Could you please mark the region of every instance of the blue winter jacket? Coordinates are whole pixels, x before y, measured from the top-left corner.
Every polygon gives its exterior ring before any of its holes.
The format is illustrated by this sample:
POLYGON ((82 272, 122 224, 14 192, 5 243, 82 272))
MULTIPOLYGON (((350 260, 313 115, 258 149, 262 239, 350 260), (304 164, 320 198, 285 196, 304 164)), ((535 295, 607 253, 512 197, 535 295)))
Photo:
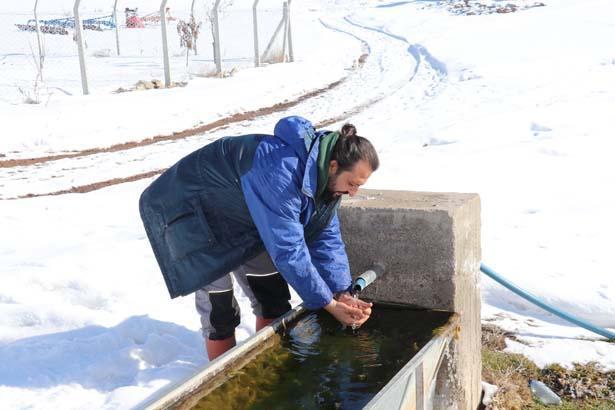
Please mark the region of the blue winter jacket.
POLYGON ((163 173, 142 193, 140 200, 140 211, 145 228, 171 297, 189 294, 221 277, 266 249, 280 273, 302 298, 306 307, 312 309, 321 308, 330 302, 334 293, 348 289, 351 281, 348 261, 341 235, 337 214, 340 198, 316 202, 319 144, 326 131, 316 132, 309 120, 294 116, 281 119, 276 125, 273 135, 251 135, 222 138, 188 155, 163 173))

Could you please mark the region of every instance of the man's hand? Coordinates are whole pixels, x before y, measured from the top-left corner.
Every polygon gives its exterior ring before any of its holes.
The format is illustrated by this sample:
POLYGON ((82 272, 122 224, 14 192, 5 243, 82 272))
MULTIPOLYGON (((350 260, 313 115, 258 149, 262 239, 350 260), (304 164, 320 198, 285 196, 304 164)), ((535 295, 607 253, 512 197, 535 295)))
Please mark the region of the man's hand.
MULTIPOLYGON (((368 307, 363 310, 360 308, 334 299, 328 304, 324 308, 342 324, 348 326, 359 327, 368 320, 371 313, 371 304, 361 301, 360 302, 368 307)), ((349 298, 356 302, 355 298, 349 298)))
POLYGON ((361 309, 363 313, 369 317, 371 315, 371 311, 372 303, 369 303, 357 298, 355 298, 348 292, 343 292, 336 297, 336 300, 352 307, 361 309))
POLYGON ((344 325, 349 326, 357 326, 365 322, 369 317, 369 316, 363 314, 362 310, 358 308, 350 306, 344 303, 336 301, 334 298, 329 304, 324 307, 331 315, 344 325))

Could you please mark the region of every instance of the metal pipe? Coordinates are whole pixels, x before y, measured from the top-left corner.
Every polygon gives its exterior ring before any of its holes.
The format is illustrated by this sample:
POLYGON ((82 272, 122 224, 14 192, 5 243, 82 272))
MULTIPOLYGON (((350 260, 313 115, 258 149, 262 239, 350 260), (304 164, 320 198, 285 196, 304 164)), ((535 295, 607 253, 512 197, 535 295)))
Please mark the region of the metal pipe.
POLYGON ((113 15, 113 19, 115 24, 116 44, 117 55, 119 56, 120 54, 119 30, 119 24, 117 18, 117 6, 118 0, 115 0, 114 4, 113 15))
POLYGON ((254 35, 253 33, 254 39, 254 57, 255 67, 259 67, 260 65, 259 43, 258 36, 257 10, 257 7, 259 0, 255 0, 253 6, 253 27, 254 35))
POLYGON ((163 54, 163 58, 165 81, 165 87, 170 88, 171 84, 170 65, 168 44, 167 31, 166 6, 168 0, 162 0, 159 12, 160 14, 161 28, 162 36, 163 54))
POLYGON ((43 70, 43 62, 44 58, 43 51, 41 35, 37 11, 39 0, 36 0, 34 8, 35 26, 37 37, 39 56, 39 73, 40 79, 42 82, 43 70))
POLYGON ((79 58, 81 75, 83 94, 88 96, 89 92, 85 56, 85 49, 83 33, 83 28, 79 13, 79 8, 81 0, 75 0, 74 9, 73 9, 75 21, 75 33, 79 54, 79 58))
POLYGON ((356 278, 353 284, 352 291, 353 293, 358 294, 377 279, 381 277, 386 271, 385 265, 381 262, 376 262, 370 269, 366 271, 356 278))
POLYGON ((213 23, 212 21, 213 26, 214 44, 214 58, 216 66, 216 71, 219 76, 222 73, 221 60, 220 44, 219 21, 218 8, 221 0, 216 0, 213 9, 213 23))
POLYGON ((480 270, 488 276, 508 289, 542 309, 559 317, 578 326, 597 334, 612 340, 615 340, 615 333, 609 331, 593 325, 566 312, 562 311, 557 308, 546 303, 535 296, 515 285, 494 271, 483 263, 481 263, 480 270))

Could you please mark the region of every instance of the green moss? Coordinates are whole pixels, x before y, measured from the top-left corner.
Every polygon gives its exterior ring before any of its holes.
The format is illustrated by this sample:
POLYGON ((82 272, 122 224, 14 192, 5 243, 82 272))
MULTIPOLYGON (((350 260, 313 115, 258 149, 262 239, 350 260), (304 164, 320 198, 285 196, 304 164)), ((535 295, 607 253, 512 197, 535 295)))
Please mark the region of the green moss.
POLYGON ((273 390, 280 382, 280 370, 287 366, 287 363, 290 357, 290 353, 277 344, 275 346, 261 353, 257 360, 252 361, 249 365, 239 370, 233 372, 230 376, 234 381, 231 383, 226 383, 221 386, 202 399, 194 408, 194 410, 217 409, 243 409, 251 406, 258 400, 257 392, 273 390), (230 396, 234 400, 229 400, 230 396))
POLYGON ((337 321, 326 313, 308 314, 289 326, 278 344, 260 353, 239 370, 232 372, 229 379, 203 398, 193 409, 242 409, 263 410, 301 408, 361 408, 431 339, 432 330, 449 322, 451 314, 447 312, 420 311, 377 304, 369 321, 358 330, 342 329, 337 321))

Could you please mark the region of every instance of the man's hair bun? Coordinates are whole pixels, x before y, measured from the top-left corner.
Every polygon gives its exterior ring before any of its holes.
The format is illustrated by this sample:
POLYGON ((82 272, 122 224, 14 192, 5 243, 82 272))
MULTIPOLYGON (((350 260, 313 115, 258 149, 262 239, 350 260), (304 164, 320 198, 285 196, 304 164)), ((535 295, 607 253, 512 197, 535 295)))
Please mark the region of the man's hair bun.
POLYGON ((353 125, 349 123, 345 123, 341 129, 340 134, 344 137, 354 137, 357 135, 357 131, 354 125, 353 125))
POLYGON ((371 167, 372 171, 376 171, 379 166, 379 161, 377 153, 372 144, 364 137, 357 135, 357 131, 354 125, 347 123, 340 129, 340 135, 331 155, 331 160, 337 161, 338 165, 338 173, 345 171, 351 171, 358 161, 364 160, 368 162, 371 167))

